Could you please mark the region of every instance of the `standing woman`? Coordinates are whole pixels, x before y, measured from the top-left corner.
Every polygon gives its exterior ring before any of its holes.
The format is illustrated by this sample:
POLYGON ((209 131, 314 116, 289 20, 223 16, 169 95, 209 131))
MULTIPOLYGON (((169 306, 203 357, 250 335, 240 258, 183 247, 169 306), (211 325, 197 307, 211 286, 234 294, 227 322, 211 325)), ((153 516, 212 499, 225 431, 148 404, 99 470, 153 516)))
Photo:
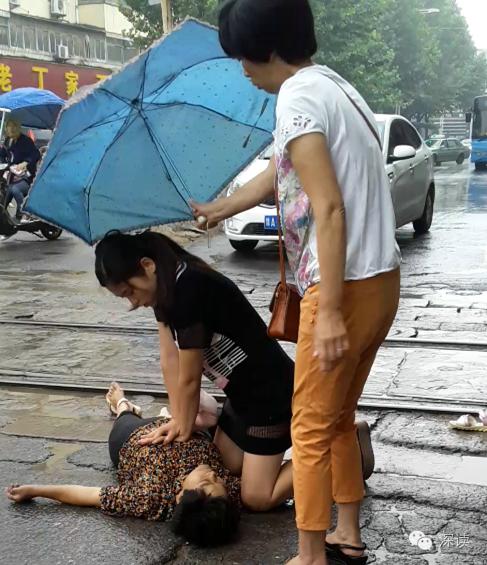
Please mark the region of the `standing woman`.
POLYGON ((194 216, 206 216, 209 225, 256 205, 272 194, 277 177, 286 250, 302 299, 299 337, 296 358, 292 429, 294 486, 300 553, 291 563, 321 565, 328 562, 325 553, 333 554, 348 563, 366 563, 365 548, 360 537, 359 512, 364 494, 359 450, 354 425, 356 407, 378 350, 389 331, 397 310, 400 282, 400 253, 396 243, 394 213, 372 111, 354 88, 328 67, 313 64, 311 58, 317 50, 312 12, 307 0, 230 0, 222 7, 219 20, 220 41, 226 54, 241 61, 244 73, 257 87, 278 95, 276 114, 275 155, 267 170, 229 197, 210 204, 194 204, 194 216), (324 547, 325 532, 331 527, 331 508, 334 500, 338 506, 337 528, 326 536, 326 553, 324 547))

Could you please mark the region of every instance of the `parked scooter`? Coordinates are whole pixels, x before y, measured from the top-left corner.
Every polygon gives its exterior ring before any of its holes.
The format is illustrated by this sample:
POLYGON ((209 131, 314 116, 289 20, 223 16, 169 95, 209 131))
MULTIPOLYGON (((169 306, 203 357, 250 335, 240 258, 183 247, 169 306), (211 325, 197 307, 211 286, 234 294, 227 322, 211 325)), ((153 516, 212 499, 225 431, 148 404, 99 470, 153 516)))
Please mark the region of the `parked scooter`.
POLYGON ((43 237, 49 240, 55 240, 60 237, 62 230, 38 219, 32 218, 25 214, 20 222, 15 220, 10 214, 6 206, 6 202, 9 182, 11 173, 10 174, 9 165, 5 163, 0 163, 0 238, 5 239, 10 237, 19 232, 26 232, 31 233, 39 237, 43 237))

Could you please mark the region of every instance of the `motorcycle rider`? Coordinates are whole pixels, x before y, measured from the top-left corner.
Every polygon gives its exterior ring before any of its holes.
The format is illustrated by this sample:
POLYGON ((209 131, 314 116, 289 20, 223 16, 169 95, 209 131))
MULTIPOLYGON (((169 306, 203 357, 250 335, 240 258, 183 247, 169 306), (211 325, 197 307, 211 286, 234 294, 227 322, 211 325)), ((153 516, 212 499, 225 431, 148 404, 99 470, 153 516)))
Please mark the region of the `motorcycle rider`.
POLYGON ((24 198, 26 197, 36 172, 37 164, 41 156, 37 148, 31 138, 21 132, 20 123, 13 119, 9 119, 6 124, 6 135, 5 144, 0 147, 0 160, 8 163, 13 174, 13 181, 9 183, 5 205, 6 210, 12 200, 15 199, 17 206, 16 215, 16 219, 20 221, 22 214, 21 210, 24 198))

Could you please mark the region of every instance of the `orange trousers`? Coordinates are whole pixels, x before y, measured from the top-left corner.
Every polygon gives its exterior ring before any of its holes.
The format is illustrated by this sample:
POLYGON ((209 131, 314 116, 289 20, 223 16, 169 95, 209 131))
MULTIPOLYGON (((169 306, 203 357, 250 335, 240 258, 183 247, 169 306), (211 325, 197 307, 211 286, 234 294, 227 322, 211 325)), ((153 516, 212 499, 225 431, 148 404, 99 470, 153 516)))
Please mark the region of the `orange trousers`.
POLYGON ((360 502, 364 496, 360 451, 356 435, 355 411, 378 350, 388 333, 397 311, 400 289, 400 271, 398 269, 368 279, 344 282, 342 310, 350 344, 350 349, 335 369, 326 373, 320 370, 318 361, 314 356, 314 329, 319 297, 319 284, 309 288, 301 302, 300 325, 296 356, 292 427, 293 453, 293 477, 297 527, 302 530, 313 531, 328 530, 331 525, 331 510, 333 502, 342 503, 360 502))

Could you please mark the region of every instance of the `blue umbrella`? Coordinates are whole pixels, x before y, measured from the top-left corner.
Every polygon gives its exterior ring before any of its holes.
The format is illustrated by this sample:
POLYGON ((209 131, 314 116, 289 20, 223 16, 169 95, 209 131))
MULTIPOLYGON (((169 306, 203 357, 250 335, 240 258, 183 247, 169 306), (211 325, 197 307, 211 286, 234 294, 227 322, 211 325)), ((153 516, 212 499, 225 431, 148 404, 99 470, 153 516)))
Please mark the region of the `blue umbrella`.
POLYGON ((71 232, 92 245, 111 229, 127 231, 192 218, 189 200, 210 201, 272 140, 275 99, 254 87, 244 76, 239 63, 226 57, 220 46, 216 29, 190 19, 163 40, 157 43, 122 69, 71 103, 61 113, 56 130, 29 197, 26 209, 31 213, 71 232))
POLYGON ((27 127, 45 129, 53 129, 55 125, 57 117, 65 102, 51 91, 27 87, 13 90, 0 96, 0 108, 11 110, 10 116, 20 122, 23 126, 27 127))

